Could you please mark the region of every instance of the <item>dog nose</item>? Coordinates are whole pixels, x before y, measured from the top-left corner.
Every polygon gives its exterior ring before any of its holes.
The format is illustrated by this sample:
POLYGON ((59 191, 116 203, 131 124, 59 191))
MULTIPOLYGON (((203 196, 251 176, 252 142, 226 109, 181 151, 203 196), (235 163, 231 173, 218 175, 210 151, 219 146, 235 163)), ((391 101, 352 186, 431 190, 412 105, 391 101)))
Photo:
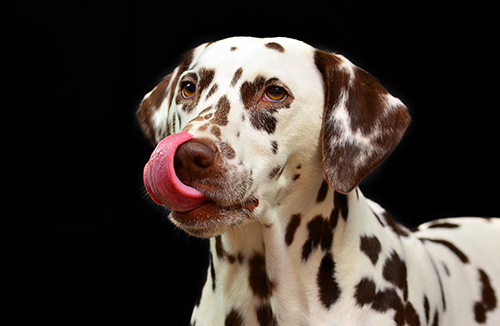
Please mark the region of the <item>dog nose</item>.
POLYGON ((211 142, 203 140, 191 140, 180 145, 175 153, 174 162, 175 173, 181 182, 187 185, 191 185, 197 181, 207 178, 216 160, 218 151, 216 146, 211 142))

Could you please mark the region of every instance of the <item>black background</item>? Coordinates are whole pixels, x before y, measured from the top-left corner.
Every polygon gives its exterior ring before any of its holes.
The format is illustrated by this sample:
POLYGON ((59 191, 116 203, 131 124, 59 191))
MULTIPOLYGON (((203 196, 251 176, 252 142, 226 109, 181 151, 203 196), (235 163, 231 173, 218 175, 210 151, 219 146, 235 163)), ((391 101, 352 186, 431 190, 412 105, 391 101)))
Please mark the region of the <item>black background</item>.
POLYGON ((30 213, 38 217, 31 230, 37 235, 30 247, 36 258, 29 264, 38 286, 27 289, 22 302, 27 311, 40 308, 38 319, 71 325, 187 325, 192 307, 205 275, 207 241, 187 236, 167 222, 165 210, 154 205, 148 198, 142 184, 142 169, 152 150, 143 138, 135 118, 135 112, 143 96, 176 66, 182 53, 204 42, 232 36, 285 36, 299 39, 319 48, 341 53, 379 79, 384 86, 407 105, 413 120, 403 140, 392 156, 360 185, 364 194, 386 208, 397 220, 410 227, 432 219, 453 216, 498 216, 498 130, 497 117, 498 77, 492 70, 497 61, 498 32, 494 31, 490 13, 495 9, 481 6, 478 2, 436 2, 409 4, 367 4, 349 0, 348 4, 305 2, 298 7, 294 3, 272 2, 260 4, 252 2, 221 6, 182 2, 175 5, 119 5, 91 4, 36 8, 19 19, 30 26, 29 38, 19 40, 29 49, 24 55, 34 69, 23 77, 21 104, 28 98, 35 99, 37 129, 25 132, 43 153, 37 170, 42 175, 36 186, 40 204, 30 213))

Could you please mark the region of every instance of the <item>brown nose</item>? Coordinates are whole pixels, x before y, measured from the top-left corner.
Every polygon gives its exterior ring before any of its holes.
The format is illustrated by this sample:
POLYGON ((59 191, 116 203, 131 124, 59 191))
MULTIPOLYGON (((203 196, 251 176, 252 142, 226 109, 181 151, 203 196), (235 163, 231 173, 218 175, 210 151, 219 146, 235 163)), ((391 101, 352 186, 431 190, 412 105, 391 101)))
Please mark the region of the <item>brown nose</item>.
POLYGON ((191 185, 197 181, 208 178, 217 157, 217 147, 212 142, 201 140, 191 140, 180 145, 175 153, 174 164, 175 171, 180 181, 187 185, 191 185))

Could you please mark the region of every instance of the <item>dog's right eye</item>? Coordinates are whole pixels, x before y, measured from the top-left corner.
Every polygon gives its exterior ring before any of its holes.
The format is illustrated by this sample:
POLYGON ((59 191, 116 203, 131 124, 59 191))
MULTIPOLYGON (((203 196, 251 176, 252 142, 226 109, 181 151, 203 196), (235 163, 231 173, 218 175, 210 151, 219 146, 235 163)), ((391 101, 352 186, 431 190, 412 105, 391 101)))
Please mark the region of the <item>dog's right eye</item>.
POLYGON ((184 84, 183 82, 181 93, 182 91, 182 96, 187 99, 189 99, 194 98, 194 97, 196 94, 196 86, 194 83, 190 82, 185 82, 184 84))

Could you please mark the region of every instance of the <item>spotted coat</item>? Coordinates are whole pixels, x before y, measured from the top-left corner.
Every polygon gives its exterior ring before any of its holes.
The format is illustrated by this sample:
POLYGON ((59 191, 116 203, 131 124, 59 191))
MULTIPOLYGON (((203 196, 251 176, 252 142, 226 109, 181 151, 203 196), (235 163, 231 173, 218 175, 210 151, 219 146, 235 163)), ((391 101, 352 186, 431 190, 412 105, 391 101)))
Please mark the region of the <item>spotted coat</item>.
POLYGON ((440 220, 425 224, 412 232, 396 222, 380 206, 365 198, 356 185, 391 153, 399 142, 410 120, 407 110, 400 100, 392 96, 370 75, 340 55, 317 50, 302 42, 285 38, 262 39, 238 37, 201 45, 185 55, 181 64, 144 98, 137 115, 144 132, 153 145, 170 135, 185 131, 217 148, 217 171, 204 180, 195 180, 193 187, 203 191, 213 204, 210 211, 202 207, 191 212, 189 225, 174 211, 170 217, 173 223, 194 236, 210 237, 210 262, 205 285, 193 311, 191 325, 298 325, 409 325, 500 325, 499 295, 500 291, 500 223, 498 219, 464 218, 440 220))

